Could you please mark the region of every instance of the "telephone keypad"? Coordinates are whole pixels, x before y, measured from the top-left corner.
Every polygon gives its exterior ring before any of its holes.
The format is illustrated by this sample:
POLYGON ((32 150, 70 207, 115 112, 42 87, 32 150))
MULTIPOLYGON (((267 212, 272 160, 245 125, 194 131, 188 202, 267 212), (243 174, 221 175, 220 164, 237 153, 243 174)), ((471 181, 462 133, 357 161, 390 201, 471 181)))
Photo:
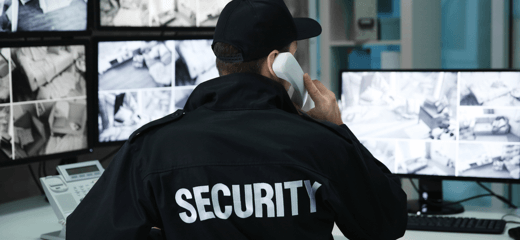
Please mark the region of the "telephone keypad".
POLYGON ((73 188, 76 194, 80 200, 81 202, 83 199, 91 189, 93 185, 94 185, 97 180, 93 180, 86 184, 73 186, 73 188))

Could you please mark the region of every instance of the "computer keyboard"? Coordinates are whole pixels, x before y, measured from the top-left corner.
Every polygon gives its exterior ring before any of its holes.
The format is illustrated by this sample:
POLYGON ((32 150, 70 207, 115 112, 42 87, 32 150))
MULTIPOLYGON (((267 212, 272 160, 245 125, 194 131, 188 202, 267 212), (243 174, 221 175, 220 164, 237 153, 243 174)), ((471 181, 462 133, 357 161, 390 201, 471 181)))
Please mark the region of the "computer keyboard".
POLYGON ((446 232, 474 233, 497 234, 502 234, 504 230, 506 222, 504 220, 492 219, 469 218, 453 217, 425 216, 427 215, 409 215, 408 218, 407 230, 437 231, 446 232))

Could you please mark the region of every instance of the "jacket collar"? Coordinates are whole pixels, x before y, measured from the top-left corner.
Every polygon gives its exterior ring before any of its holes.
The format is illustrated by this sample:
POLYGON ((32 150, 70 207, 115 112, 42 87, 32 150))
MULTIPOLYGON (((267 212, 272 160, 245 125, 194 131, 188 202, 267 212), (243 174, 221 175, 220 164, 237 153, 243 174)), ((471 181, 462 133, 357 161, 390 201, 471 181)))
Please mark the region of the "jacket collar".
POLYGON ((284 87, 280 84, 268 78, 258 74, 246 73, 237 73, 220 77, 203 83, 196 87, 190 96, 184 108, 187 113, 200 107, 204 107, 216 110, 258 110, 276 108, 281 109, 288 112, 297 114, 298 112, 289 97, 284 87))

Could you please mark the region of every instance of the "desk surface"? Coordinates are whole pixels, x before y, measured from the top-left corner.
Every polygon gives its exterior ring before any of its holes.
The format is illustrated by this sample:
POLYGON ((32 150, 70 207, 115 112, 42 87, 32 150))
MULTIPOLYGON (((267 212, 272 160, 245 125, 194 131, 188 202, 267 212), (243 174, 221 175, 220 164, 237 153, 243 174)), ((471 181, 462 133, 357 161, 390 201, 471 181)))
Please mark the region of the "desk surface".
MULTIPOLYGON (((0 205, 0 231, 2 239, 33 240, 38 240, 41 234, 62 230, 61 227, 49 203, 45 202, 43 196, 38 196, 25 199, 0 205)), ((405 235, 402 240, 414 239, 429 240, 429 239, 436 240, 440 239, 444 240, 457 239, 491 239, 495 240, 506 239, 512 239, 507 235, 507 230, 511 228, 520 226, 517 224, 507 224, 506 229, 502 235, 480 234, 470 234, 437 232, 415 231, 406 231, 405 235)), ((506 213, 513 213, 513 211, 506 209, 502 211, 483 209, 469 209, 465 212, 455 216, 468 217, 499 219, 506 213)), ((335 240, 345 240, 339 229, 335 226, 333 233, 335 240)), ((516 210, 515 214, 520 214, 520 210, 516 210)), ((508 219, 513 220, 513 217, 508 219)))
MULTIPOLYGON (((481 240, 487 239, 500 240, 511 240, 508 234, 509 228, 519 227, 519 224, 507 223, 505 230, 501 235, 491 234, 478 234, 456 233, 441 232, 421 231, 416 231, 410 230, 406 231, 404 236, 398 240, 440 240, 462 239, 481 240)), ((517 211, 507 209, 499 210, 485 208, 465 207, 466 211, 460 214, 452 215, 449 216, 462 217, 469 217, 489 219, 501 219, 503 215, 509 213, 520 214, 520 210, 515 210, 517 211)), ((342 236, 339 229, 335 226, 333 230, 334 240, 345 240, 348 239, 342 236)), ((513 217, 507 217, 506 220, 519 221, 513 217)))

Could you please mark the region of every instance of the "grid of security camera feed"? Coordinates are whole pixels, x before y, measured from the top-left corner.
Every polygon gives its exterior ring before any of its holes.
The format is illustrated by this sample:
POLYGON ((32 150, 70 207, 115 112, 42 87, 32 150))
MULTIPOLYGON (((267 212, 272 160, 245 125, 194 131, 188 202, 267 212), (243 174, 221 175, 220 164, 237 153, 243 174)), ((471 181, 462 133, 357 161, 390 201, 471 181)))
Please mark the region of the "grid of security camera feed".
POLYGON ((520 179, 520 72, 507 71, 415 72, 396 71, 344 72, 340 73, 342 81, 340 107, 343 121, 353 132, 370 152, 394 173, 420 175, 515 179, 520 179))
POLYGON ((100 25, 103 27, 215 27, 220 14, 223 9, 231 0, 100 0, 100 25))
POLYGON ((0 160, 14 160, 78 150, 87 149, 87 117, 86 70, 85 49, 84 45, 69 45, 65 46, 49 46, 6 48, 0 48, 0 160))
POLYGON ((99 101, 98 122, 99 142, 110 142, 125 141, 136 130, 144 124, 163 117, 179 109, 183 109, 189 96, 197 85, 201 83, 219 76, 216 66, 214 53, 211 48, 212 40, 208 39, 193 39, 189 40, 149 41, 103 41, 98 43, 98 97, 99 101))
POLYGON ((0 0, 0 32, 21 32, 44 31, 85 31, 87 28, 87 10, 88 0, 4 0, 0 0))

